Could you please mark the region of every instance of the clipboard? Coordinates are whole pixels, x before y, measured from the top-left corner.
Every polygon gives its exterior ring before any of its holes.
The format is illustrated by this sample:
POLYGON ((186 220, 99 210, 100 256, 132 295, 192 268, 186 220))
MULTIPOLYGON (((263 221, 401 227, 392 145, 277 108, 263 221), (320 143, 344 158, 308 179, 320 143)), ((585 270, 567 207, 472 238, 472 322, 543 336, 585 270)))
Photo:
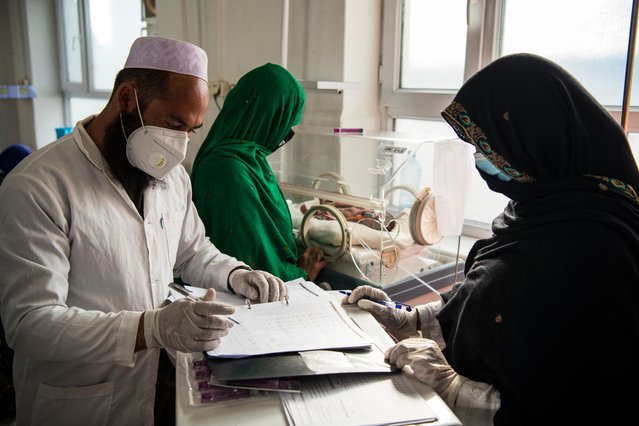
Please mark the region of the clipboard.
POLYGON ((207 356, 222 358, 238 358, 277 354, 323 350, 348 350, 372 347, 372 339, 363 332, 334 300, 327 298, 289 304, 283 301, 236 307, 233 318, 237 321, 217 347, 207 352, 207 356))
MULTIPOLYGON (((312 283, 299 279, 288 283, 291 303, 273 302, 246 306, 243 299, 233 295, 236 299, 227 301, 237 307, 233 316, 238 324, 231 329, 218 348, 203 354, 213 375, 217 380, 226 381, 353 373, 388 373, 393 371, 392 367, 384 361, 384 353, 379 347, 345 312, 334 297, 312 283), (285 334, 291 341, 278 341, 274 344, 270 340, 280 339, 285 334), (259 320, 254 319, 253 315, 259 315, 259 320), (270 333, 272 338, 265 338, 270 333)), ((189 287, 196 297, 201 289, 189 287)))
POLYGON ((205 354, 208 364, 213 376, 219 380, 225 381, 307 376, 352 373, 388 373, 394 371, 390 365, 384 362, 384 353, 374 344, 369 348, 344 351, 330 350, 321 350, 258 356, 242 358, 215 358, 205 354))

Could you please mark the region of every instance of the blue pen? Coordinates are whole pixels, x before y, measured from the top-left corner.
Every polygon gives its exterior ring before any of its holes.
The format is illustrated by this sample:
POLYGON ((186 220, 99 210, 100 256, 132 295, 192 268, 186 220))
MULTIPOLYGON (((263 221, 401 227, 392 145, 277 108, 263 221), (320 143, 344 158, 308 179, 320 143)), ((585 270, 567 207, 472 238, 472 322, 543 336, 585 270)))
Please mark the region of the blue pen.
MULTIPOLYGON (((364 296, 363 298, 379 304, 381 305, 398 309, 404 309, 410 312, 413 308, 408 304, 403 303, 395 301, 388 301, 380 299, 367 296, 364 296)), ((339 292, 346 295, 350 296, 352 292, 345 290, 340 290, 339 292)))

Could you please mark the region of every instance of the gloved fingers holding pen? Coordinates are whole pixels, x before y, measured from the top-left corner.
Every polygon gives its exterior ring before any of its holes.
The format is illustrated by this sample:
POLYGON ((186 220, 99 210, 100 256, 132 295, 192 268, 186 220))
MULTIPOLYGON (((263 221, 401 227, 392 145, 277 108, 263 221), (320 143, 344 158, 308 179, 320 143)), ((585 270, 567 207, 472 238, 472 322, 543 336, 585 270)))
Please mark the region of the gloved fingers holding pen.
POLYGON ((417 323, 417 315, 415 310, 409 311, 385 305, 369 300, 370 298, 390 302, 391 300, 382 290, 369 286, 359 286, 353 290, 353 292, 342 300, 342 304, 351 304, 356 303, 360 308, 370 312, 379 323, 384 326, 388 333, 398 340, 402 340, 409 337, 418 336, 417 323))
POLYGON ((371 298, 388 301, 392 301, 383 290, 367 285, 357 287, 347 296, 342 300, 342 304, 352 304, 357 303, 360 299, 365 298, 371 298))
POLYGON ((342 300, 342 304, 348 304, 357 303, 359 307, 371 313, 376 319, 381 324, 398 340, 402 340, 406 338, 419 336, 420 331, 422 336, 436 341, 442 350, 445 346, 440 325, 437 319, 437 315, 444 305, 442 299, 414 307, 411 311, 396 308, 371 301, 366 299, 387 301, 391 300, 383 290, 369 286, 360 286, 342 300))
POLYGON ((371 313, 375 318, 396 340, 400 341, 407 338, 418 336, 416 324, 417 320, 417 315, 415 311, 409 312, 405 310, 383 305, 366 299, 362 299, 357 302, 358 307, 371 313))
POLYGON ((147 348, 163 347, 184 352, 201 352, 210 350, 218 346, 221 338, 227 335, 230 328, 235 324, 225 316, 235 313, 235 308, 227 304, 214 302, 215 298, 215 290, 209 288, 206 294, 202 299, 196 300, 185 298, 181 298, 162 308, 144 312, 144 334, 147 348))
POLYGON ((286 284, 279 278, 267 272, 258 270, 236 269, 229 276, 229 288, 236 294, 241 295, 251 300, 257 300, 262 303, 283 300, 288 296, 288 290, 286 284))

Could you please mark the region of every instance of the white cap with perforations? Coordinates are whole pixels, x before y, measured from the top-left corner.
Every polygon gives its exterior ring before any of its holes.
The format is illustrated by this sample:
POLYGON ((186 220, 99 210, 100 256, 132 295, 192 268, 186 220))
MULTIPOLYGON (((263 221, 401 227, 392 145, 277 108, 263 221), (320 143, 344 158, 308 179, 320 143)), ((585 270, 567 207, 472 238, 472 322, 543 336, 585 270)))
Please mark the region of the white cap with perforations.
POLYGON ((208 59, 206 52, 199 47, 191 43, 175 39, 160 37, 149 37, 136 38, 130 50, 124 68, 133 68, 154 69, 195 76, 205 81, 208 81, 207 71, 208 59))

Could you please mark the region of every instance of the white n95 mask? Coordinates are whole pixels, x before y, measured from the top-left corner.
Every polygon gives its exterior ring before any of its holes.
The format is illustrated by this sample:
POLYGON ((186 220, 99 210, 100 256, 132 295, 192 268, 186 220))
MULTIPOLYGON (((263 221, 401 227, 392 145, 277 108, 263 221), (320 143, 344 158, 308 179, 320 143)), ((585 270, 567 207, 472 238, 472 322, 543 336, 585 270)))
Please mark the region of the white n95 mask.
POLYGON ((133 166, 152 176, 157 179, 163 179, 168 173, 185 159, 188 141, 188 136, 186 132, 168 129, 152 126, 143 126, 130 134, 127 141, 126 153, 129 161, 133 166))
MULTIPOLYGON (((189 139, 188 132, 152 126, 145 126, 143 122, 137 99, 137 93, 135 90, 136 104, 142 126, 131 133, 127 139, 126 155, 130 163, 135 167, 157 179, 163 179, 173 169, 185 159, 189 139)), ((120 113, 120 120, 124 132, 124 127, 120 113)))

